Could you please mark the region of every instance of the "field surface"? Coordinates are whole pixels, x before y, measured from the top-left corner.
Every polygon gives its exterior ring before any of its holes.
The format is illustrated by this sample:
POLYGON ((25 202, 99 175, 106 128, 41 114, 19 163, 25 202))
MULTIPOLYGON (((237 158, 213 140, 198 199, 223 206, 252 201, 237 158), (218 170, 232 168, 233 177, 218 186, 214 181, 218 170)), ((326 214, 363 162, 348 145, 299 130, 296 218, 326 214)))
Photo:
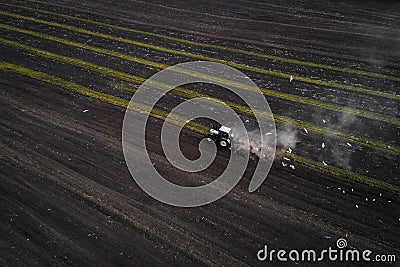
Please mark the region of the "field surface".
MULTIPOLYGON (((398 261, 386 264, 395 266, 400 261, 400 49, 400 4, 395 1, 197 1, 124 0, 6 1, 0 1, 0 72, 0 266, 85 265, 115 266, 120 265, 168 266, 209 265, 243 266, 267 264, 257 260, 257 252, 266 245, 272 249, 323 249, 336 246, 336 239, 345 238, 350 248, 369 249, 375 254, 395 254, 398 261), (277 145, 285 154, 277 156, 265 183, 253 194, 247 191, 258 158, 251 157, 244 177, 232 191, 216 202, 198 208, 176 208, 159 202, 146 194, 133 180, 126 165, 121 144, 122 125, 127 105, 140 84, 159 71, 175 64, 200 60, 222 63, 242 71, 260 87, 273 112, 279 138, 285 136, 277 145)), ((221 174, 229 159, 229 151, 220 151, 210 168, 201 173, 185 173, 173 167, 165 157, 160 144, 160 133, 166 114, 182 101, 205 95, 219 99, 231 105, 250 129, 256 125, 254 116, 240 99, 218 87, 201 84, 192 84, 168 93, 152 115, 146 137, 148 152, 156 169, 176 184, 195 186, 210 182, 221 174)), ((182 131, 180 141, 184 154, 193 159, 199 156, 198 146, 204 132, 187 128, 182 131)), ((203 129, 216 126, 206 120, 202 120, 203 129)))

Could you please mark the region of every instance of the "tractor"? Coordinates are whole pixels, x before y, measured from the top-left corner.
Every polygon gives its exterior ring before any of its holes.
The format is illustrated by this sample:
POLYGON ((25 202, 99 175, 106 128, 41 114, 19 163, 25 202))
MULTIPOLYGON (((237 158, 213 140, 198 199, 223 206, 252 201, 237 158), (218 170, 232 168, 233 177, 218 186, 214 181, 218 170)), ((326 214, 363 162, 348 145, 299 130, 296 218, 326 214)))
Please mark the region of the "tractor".
POLYGON ((233 137, 232 130, 232 129, 225 126, 222 126, 218 129, 220 130, 210 129, 210 130, 208 134, 208 140, 212 140, 218 145, 223 148, 231 148, 231 138, 233 137))

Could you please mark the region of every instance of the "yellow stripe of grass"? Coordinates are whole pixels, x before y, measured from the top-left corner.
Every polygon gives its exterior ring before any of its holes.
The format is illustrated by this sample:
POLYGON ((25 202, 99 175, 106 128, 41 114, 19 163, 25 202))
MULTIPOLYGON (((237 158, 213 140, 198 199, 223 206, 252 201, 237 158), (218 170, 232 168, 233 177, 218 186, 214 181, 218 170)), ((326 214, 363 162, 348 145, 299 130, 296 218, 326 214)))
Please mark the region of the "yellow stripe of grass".
POLYGON ((34 8, 26 7, 20 5, 4 4, 7 5, 12 6, 28 10, 50 15, 83 22, 106 27, 119 30, 136 33, 159 38, 172 41, 193 45, 203 47, 210 48, 242 54, 261 58, 271 60, 279 61, 291 64, 330 70, 335 71, 371 77, 384 79, 392 81, 400 82, 400 77, 388 75, 366 71, 334 66, 298 60, 282 57, 276 56, 255 52, 223 46, 198 42, 165 35, 140 30, 132 29, 92 20, 81 18, 60 13, 53 12, 34 8))
MULTIPOLYGON (((336 138, 344 139, 354 143, 362 146, 384 151, 388 152, 395 155, 400 155, 400 147, 395 146, 386 144, 381 142, 369 139, 347 133, 345 133, 328 128, 323 128, 311 123, 309 123, 294 119, 277 114, 273 114, 273 118, 280 123, 288 123, 300 129, 306 128, 309 131, 314 132, 319 134, 336 138)), ((271 119, 271 115, 267 113, 257 110, 253 111, 249 108, 239 105, 235 103, 223 100, 225 104, 226 104, 235 110, 241 113, 249 115, 253 117, 256 114, 263 118, 267 119, 271 119)), ((214 101, 207 101, 206 98, 210 96, 198 93, 181 87, 177 87, 172 91, 176 94, 189 98, 193 98, 204 97, 203 101, 215 104, 214 101)), ((127 87, 119 87, 119 89, 127 91, 134 92, 137 90, 127 87)), ((163 88, 163 85, 160 85, 159 88, 163 88)))
POLYGON ((279 77, 287 79, 291 77, 296 80, 321 86, 325 86, 348 90, 397 100, 400 100, 400 95, 392 94, 349 85, 326 81, 318 80, 300 76, 274 71, 264 69, 245 65, 211 57, 199 55, 187 52, 176 50, 166 48, 131 40, 125 38, 112 36, 105 34, 98 33, 79 28, 72 26, 47 21, 10 13, 0 11, 0 14, 7 16, 30 21, 77 32, 94 36, 107 39, 130 44, 168 53, 178 55, 189 57, 196 59, 221 63, 240 69, 279 77))
MULTIPOLYGON (((316 100, 307 97, 303 97, 284 93, 275 91, 269 89, 261 88, 261 90, 264 95, 271 96, 295 102, 297 102, 343 113, 349 113, 349 114, 370 119, 377 120, 396 125, 400 125, 400 119, 372 112, 351 108, 345 108, 341 106, 316 100)), ((0 28, 4 28, 10 30, 19 32, 35 36, 57 42, 105 54, 121 58, 157 68, 163 69, 169 67, 168 65, 147 60, 135 57, 110 50, 91 46, 44 34, 7 25, 3 24, 0 24, 0 28)), ((235 86, 242 89, 253 90, 254 92, 254 88, 247 85, 216 77, 186 70, 180 70, 184 73, 194 76, 206 78, 210 80, 215 81, 232 86, 235 86)), ((174 70, 178 72, 178 69, 174 70)))
MULTIPOLYGON (((62 79, 42 72, 36 71, 20 66, 11 63, 0 61, 0 70, 7 70, 22 74, 35 79, 70 90, 94 99, 103 101, 124 108, 128 108, 129 101, 122 99, 118 97, 103 93, 92 90, 75 83, 67 81, 62 79)), ((138 104, 130 105, 129 104, 129 108, 137 112, 143 113, 151 111, 151 116, 163 120, 167 120, 168 113, 160 110, 155 109, 151 109, 146 106, 138 104)), ((192 121, 188 123, 187 128, 201 134, 206 134, 210 128, 192 121)), ((183 119, 176 116, 170 116, 170 120, 167 121, 171 123, 186 122, 183 119)))
POLYGON ((320 171, 329 173, 334 174, 340 177, 344 177, 349 179, 355 181, 363 183, 380 188, 384 188, 400 194, 400 188, 396 186, 376 179, 362 175, 330 165, 325 166, 322 162, 314 161, 297 155, 292 153, 285 153, 285 156, 293 159, 298 162, 315 169, 319 169, 320 171))
MULTIPOLYGON (((4 39, 0 37, 0 44, 11 46, 18 49, 22 49, 43 57, 81 67, 103 74, 121 79, 127 81, 140 84, 144 82, 147 79, 127 73, 126 73, 78 59, 65 56, 43 50, 4 39)), ((274 117, 277 122, 284 123, 289 123, 301 129, 305 128, 309 130, 320 134, 347 140, 360 145, 389 152, 396 155, 400 155, 400 148, 393 146, 388 146, 387 144, 377 141, 337 131, 327 128, 323 128, 313 124, 290 118, 280 115, 274 113, 274 117)), ((203 94, 180 87, 174 88, 174 93, 188 98, 209 97, 208 95, 203 94)), ((223 101, 228 105, 235 110, 242 113, 252 116, 254 116, 253 111, 249 108, 227 101, 223 101)), ((256 110, 255 113, 260 116, 267 119, 271 118, 270 114, 256 110)), ((154 85, 160 89, 165 88, 166 84, 158 83, 154 85)), ((118 88, 133 92, 134 90, 123 88, 118 88)), ((214 100, 210 102, 215 104, 214 100)))
MULTIPOLYGON (((8 62, 0 61, 0 70, 5 71, 10 71, 24 75, 44 82, 70 90, 89 97, 98 100, 124 108, 128 108, 128 101, 114 96, 98 92, 82 86, 42 72, 36 71, 20 66, 8 62)), ((297 161, 319 171, 326 172, 356 181, 398 193, 400 192, 400 188, 394 185, 372 178, 360 175, 351 171, 345 170, 332 166, 324 166, 322 163, 301 157, 292 153, 290 156, 297 161)), ((207 126, 197 123, 191 121, 191 122, 185 125, 185 127, 194 132, 204 135, 209 129, 207 126)), ((168 117, 168 113, 157 109, 152 109, 151 116, 159 119, 164 120, 168 117)), ((129 107, 138 112, 148 111, 150 107, 142 106, 138 106, 130 105, 129 107)), ((183 119, 176 117, 177 120, 183 121, 183 119)), ((176 121, 171 120, 170 123, 176 123, 176 121)))

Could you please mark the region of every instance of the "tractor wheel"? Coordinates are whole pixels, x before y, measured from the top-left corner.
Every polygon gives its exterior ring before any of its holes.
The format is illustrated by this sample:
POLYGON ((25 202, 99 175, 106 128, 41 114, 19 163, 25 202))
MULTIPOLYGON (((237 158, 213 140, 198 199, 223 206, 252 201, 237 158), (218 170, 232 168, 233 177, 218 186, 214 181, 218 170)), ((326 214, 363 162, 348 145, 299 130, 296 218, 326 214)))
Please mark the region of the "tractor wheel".
POLYGON ((222 146, 220 147, 226 147, 227 146, 227 142, 223 140, 222 140, 218 143, 222 146))

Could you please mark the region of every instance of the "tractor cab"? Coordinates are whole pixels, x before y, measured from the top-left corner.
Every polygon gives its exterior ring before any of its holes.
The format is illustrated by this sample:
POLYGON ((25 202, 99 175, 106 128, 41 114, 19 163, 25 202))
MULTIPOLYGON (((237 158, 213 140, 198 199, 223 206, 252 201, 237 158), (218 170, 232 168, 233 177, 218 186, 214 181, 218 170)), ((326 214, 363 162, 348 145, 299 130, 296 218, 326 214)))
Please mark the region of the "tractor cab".
POLYGON ((232 130, 232 129, 225 126, 221 126, 219 130, 211 129, 208 134, 208 138, 212 140, 218 145, 224 148, 230 148, 231 146, 231 138, 233 137, 232 130))

